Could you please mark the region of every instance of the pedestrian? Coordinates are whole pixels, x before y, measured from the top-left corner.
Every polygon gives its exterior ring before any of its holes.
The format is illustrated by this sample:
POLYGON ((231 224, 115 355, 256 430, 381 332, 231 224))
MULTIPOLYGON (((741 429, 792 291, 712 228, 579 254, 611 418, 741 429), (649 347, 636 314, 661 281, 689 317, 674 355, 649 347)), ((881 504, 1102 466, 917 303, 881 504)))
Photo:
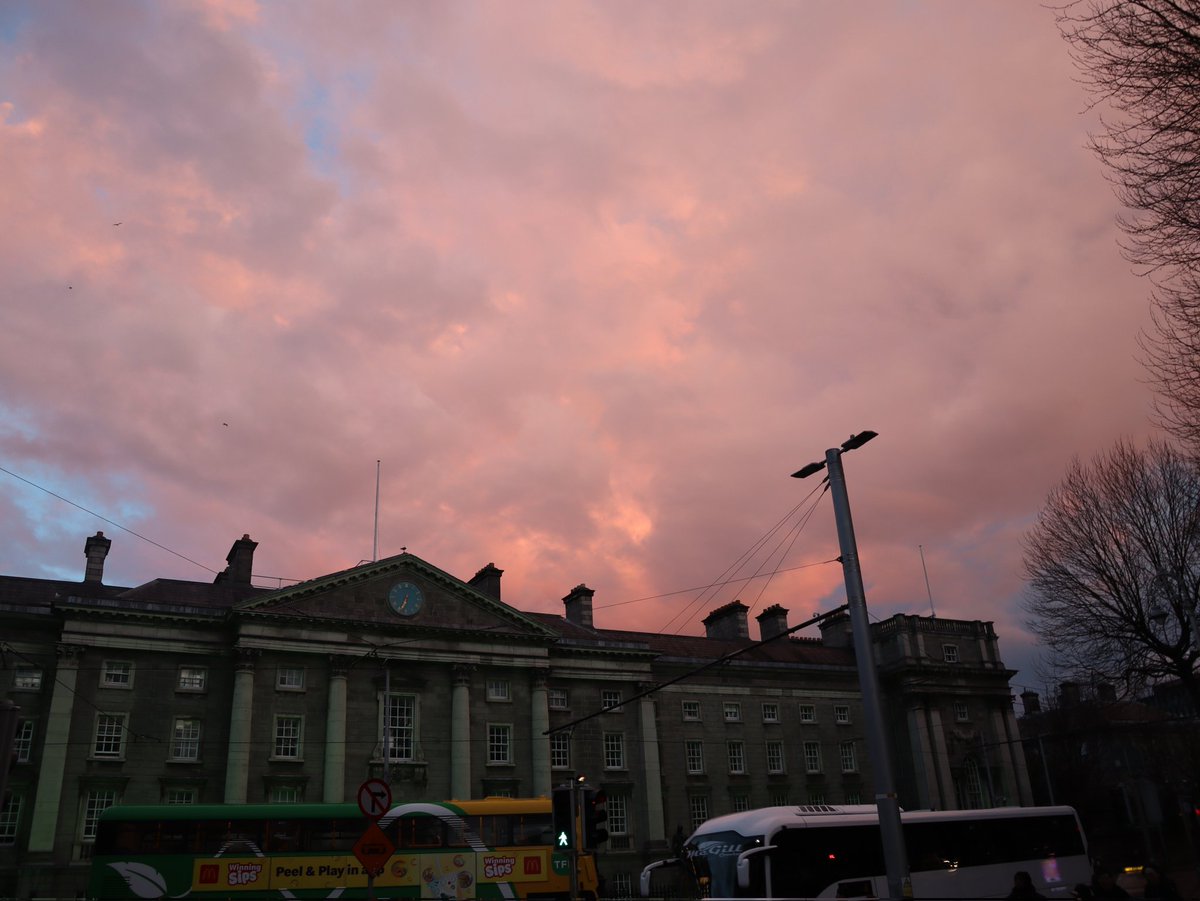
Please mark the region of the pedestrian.
POLYGON ((1013 887, 1007 897, 1013 901, 1033 901, 1033 899, 1042 899, 1046 897, 1037 892, 1033 884, 1031 875, 1026 871, 1016 871, 1013 876, 1013 887))
POLYGON ((1181 896, 1173 881, 1163 874, 1159 868, 1151 865, 1143 867, 1143 876, 1145 880, 1145 885, 1142 898, 1149 899, 1160 899, 1160 901, 1181 901, 1181 896))
POLYGON ((1094 871, 1091 886, 1093 898, 1097 901, 1120 901, 1131 898, 1130 894, 1117 884, 1115 874, 1108 867, 1097 867, 1094 871))

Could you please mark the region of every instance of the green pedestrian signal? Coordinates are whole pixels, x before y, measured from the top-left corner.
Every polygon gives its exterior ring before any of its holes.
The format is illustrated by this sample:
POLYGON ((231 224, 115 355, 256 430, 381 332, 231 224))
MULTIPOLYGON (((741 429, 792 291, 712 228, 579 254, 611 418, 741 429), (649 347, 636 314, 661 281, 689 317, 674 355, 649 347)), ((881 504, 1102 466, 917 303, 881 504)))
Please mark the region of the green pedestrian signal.
POLYGON ((576 817, 573 802, 573 788, 569 783, 553 788, 552 795, 553 826, 555 838, 555 847, 559 850, 573 850, 577 847, 576 838, 576 817))

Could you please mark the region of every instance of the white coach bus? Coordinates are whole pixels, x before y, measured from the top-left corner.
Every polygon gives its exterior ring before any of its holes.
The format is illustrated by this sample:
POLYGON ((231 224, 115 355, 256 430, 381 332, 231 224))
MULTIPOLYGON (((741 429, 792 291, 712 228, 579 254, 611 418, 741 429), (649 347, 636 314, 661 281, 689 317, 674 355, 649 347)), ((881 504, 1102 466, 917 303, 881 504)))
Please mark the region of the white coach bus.
MULTIPOLYGON (((874 805, 832 806, 819 805, 762 808, 712 818, 699 827, 686 842, 681 856, 649 864, 642 872, 640 889, 643 897, 663 896, 738 899, 887 898, 888 889, 877 810, 874 805)), ((1091 870, 1084 834, 1072 807, 1010 807, 960 811, 913 811, 900 814, 915 899, 999 899, 1012 891, 1014 872, 1028 871, 1036 891, 1049 899, 1069 899, 1076 884, 1090 882, 1091 870)))

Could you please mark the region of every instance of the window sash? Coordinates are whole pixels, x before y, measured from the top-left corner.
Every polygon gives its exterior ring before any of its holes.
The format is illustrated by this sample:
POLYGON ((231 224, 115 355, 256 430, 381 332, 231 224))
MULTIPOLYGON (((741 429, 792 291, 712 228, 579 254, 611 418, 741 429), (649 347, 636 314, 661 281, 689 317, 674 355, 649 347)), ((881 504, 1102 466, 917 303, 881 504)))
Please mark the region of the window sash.
POLYGON ((570 737, 565 731, 550 735, 551 763, 552 768, 571 768, 570 737))
POLYGON ((839 749, 842 772, 855 772, 857 769, 857 763, 855 747, 853 742, 842 742, 839 749))
POLYGON ((606 689, 601 690, 601 707, 607 712, 614 713, 620 711, 622 706, 622 694, 620 690, 606 689))
POLYGON ((279 689, 290 690, 303 690, 305 683, 305 671, 303 667, 279 667, 277 674, 277 679, 276 686, 279 689))
POLYGON ((302 716, 282 715, 275 718, 274 746, 274 757, 278 759, 299 759, 301 755, 302 741, 302 716))
POLYGON ((740 703, 736 702, 725 702, 723 706, 723 713, 725 722, 736 722, 741 720, 741 710, 740 703))
POLYGON ((733 774, 745 774, 745 761, 744 746, 743 742, 737 741, 733 741, 727 743, 727 749, 729 768, 729 772, 733 774))
POLYGON ((682 716, 684 720, 697 721, 701 719, 701 705, 699 701, 689 700, 684 700, 682 703, 682 716))
POLYGON ((771 774, 784 773, 784 752, 782 742, 776 741, 766 743, 767 772, 771 774))
POLYGON ((89 791, 86 796, 85 807, 81 831, 81 839, 85 842, 93 842, 95 839, 100 813, 117 803, 117 792, 111 789, 89 791))
POLYGON ((700 795, 694 795, 689 797, 689 811, 691 818, 691 824, 693 831, 704 823, 709 817, 709 812, 708 797, 700 795))
POLYGON ((703 743, 698 740, 688 740, 685 744, 686 762, 686 766, 688 774, 699 774, 704 772, 703 743))
POLYGON ((20 824, 22 808, 24 799, 22 794, 13 793, 9 798, 8 802, 0 812, 0 846, 11 846, 15 844, 20 824))
POLYGON ((123 756, 126 715, 122 714, 99 714, 96 721, 96 729, 93 746, 93 757, 106 758, 119 758, 123 756))
POLYGON ((846 705, 835 705, 834 710, 834 720, 836 724, 846 724, 850 723, 850 716, 849 707, 846 705))
POLYGON ((820 745, 816 742, 804 742, 804 755, 806 772, 811 773, 817 773, 821 772, 821 760, 820 745))
POLYGON ((24 690, 37 690, 41 688, 42 682, 42 671, 39 667, 22 666, 18 666, 14 674, 13 685, 15 689, 24 690))
POLYGON ((815 705, 811 704, 799 704, 799 718, 801 723, 816 723, 816 712, 815 705))
POLYGON ((627 797, 623 795, 617 795, 609 794, 607 798, 606 808, 607 812, 607 819, 604 825, 610 835, 628 835, 628 810, 627 797))
POLYGON ((416 720, 416 695, 390 694, 386 696, 384 719, 384 728, 387 732, 388 744, 387 754, 391 762, 412 762, 415 758, 416 720))
POLYGON ((779 721, 779 711, 777 703, 763 703, 762 708, 762 716, 763 722, 774 723, 779 721))
POLYGON ((507 724, 488 724, 488 761, 489 765, 499 764, 504 765, 512 763, 512 726, 507 724))
POLYGON ((566 689, 552 688, 548 690, 548 705, 550 709, 561 710, 568 709, 568 693, 566 689))
POLYGON ((126 688, 131 687, 133 671, 133 663, 126 661, 104 661, 102 676, 102 685, 109 687, 119 687, 126 688))
POLYGON ((207 667, 181 666, 178 672, 177 688, 186 691, 204 691, 207 683, 207 667))
POLYGON ((604 768, 608 770, 617 769, 625 769, 624 733, 604 733, 603 740, 604 768))
POLYGON ((511 690, 509 680, 494 679, 487 682, 487 697, 489 701, 511 701, 511 690))
POLYGON ((15 755, 16 762, 23 763, 28 763, 31 759, 33 739, 35 728, 35 722, 31 719, 24 719, 19 721, 14 738, 13 750, 15 755))
POLYGON ((167 788, 164 801, 168 805, 188 805, 196 803, 196 788, 167 788))
POLYGON ((174 723, 171 748, 171 757, 176 760, 185 760, 194 761, 199 759, 201 726, 200 720, 191 718, 177 718, 174 723))

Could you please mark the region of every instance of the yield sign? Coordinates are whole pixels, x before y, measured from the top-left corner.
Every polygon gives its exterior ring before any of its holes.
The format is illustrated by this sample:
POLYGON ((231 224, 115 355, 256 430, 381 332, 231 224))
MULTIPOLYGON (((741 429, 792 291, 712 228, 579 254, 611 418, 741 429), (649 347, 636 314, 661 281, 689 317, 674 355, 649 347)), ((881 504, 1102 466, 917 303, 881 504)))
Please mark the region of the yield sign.
POLYGON ((353 852, 364 868, 370 874, 379 874, 396 849, 390 839, 380 828, 377 823, 372 822, 354 846, 353 852))
POLYGON ((371 779, 366 781, 359 787, 357 795, 358 804, 364 815, 371 819, 378 820, 390 808, 392 797, 390 786, 383 779, 371 779))

